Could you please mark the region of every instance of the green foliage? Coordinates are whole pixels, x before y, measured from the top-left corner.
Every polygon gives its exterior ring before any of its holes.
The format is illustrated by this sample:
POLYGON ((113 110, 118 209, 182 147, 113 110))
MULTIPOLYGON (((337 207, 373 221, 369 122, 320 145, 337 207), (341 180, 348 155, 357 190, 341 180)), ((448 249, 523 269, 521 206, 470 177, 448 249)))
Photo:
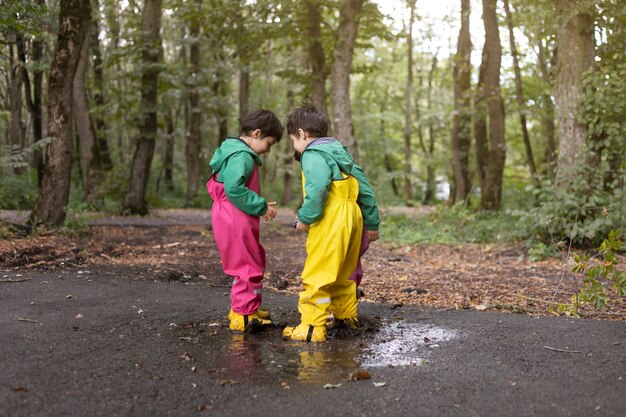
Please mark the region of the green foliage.
POLYGON ((590 181, 582 180, 573 184, 568 190, 554 186, 550 181, 544 180, 539 189, 529 184, 525 189, 533 195, 537 205, 527 210, 510 210, 511 215, 519 217, 521 223, 526 224, 533 236, 542 241, 556 243, 562 240, 578 245, 596 244, 600 238, 607 235, 609 231, 623 225, 625 220, 626 195, 623 188, 605 189, 601 186, 590 186, 590 181))
POLYGON ((17 33, 38 34, 44 29, 43 20, 46 9, 46 5, 38 5, 36 2, 23 0, 0 0, 0 40, 5 41, 13 36, 17 33))
POLYGON ((0 209, 5 210, 29 210, 34 206, 37 196, 37 182, 26 176, 19 176, 10 174, 8 175, 3 174, 0 178, 0 209))
POLYGON ((53 138, 45 138, 32 145, 29 147, 22 149, 9 147, 0 157, 0 170, 3 170, 7 168, 21 168, 30 166, 28 160, 36 150, 45 148, 45 146, 51 142, 53 138))
POLYGON ((573 259, 574 263, 573 272, 582 275, 582 286, 577 294, 572 295, 571 302, 558 305, 557 312, 577 316, 581 307, 588 305, 597 310, 602 308, 612 301, 609 288, 613 290, 614 297, 622 297, 626 295, 626 273, 618 269, 618 258, 616 253, 623 251, 625 247, 621 234, 621 228, 616 231, 611 231, 599 247, 597 255, 574 255, 573 259), (601 259, 596 260, 597 256, 601 259))
POLYGON ((384 215, 381 224, 382 238, 394 244, 450 244, 473 243, 505 243, 519 241, 527 237, 527 231, 523 224, 518 223, 515 217, 505 212, 475 212, 461 205, 449 206, 438 206, 435 212, 427 215, 419 215, 411 219, 405 215, 384 215))
POLYGON ((555 245, 549 244, 546 245, 545 243, 536 241, 531 241, 528 250, 528 259, 533 262, 537 262, 545 259, 551 257, 556 257, 559 253, 555 245))

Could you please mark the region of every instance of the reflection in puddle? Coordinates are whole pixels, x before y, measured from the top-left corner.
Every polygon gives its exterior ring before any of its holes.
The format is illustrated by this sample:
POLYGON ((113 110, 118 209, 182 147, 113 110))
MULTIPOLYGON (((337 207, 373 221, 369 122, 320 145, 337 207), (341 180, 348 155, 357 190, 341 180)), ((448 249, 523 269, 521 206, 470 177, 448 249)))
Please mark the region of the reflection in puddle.
POLYGON ((346 380, 354 370, 380 367, 420 365, 423 361, 438 344, 458 336, 455 331, 421 324, 403 322, 383 323, 358 336, 341 336, 321 344, 306 344, 282 341, 280 327, 255 334, 230 333, 227 328, 222 328, 215 332, 207 333, 203 328, 203 324, 190 324, 180 330, 187 336, 179 339, 188 341, 200 349, 194 353, 194 359, 201 368, 204 363, 212 372, 217 372, 220 380, 242 382, 247 380, 262 381, 296 381, 303 384, 317 384, 338 383, 346 380))
POLYGON ((369 343, 364 349, 365 353, 361 358, 361 366, 366 368, 373 367, 421 365, 424 359, 428 357, 431 349, 438 347, 439 343, 458 337, 455 331, 432 326, 412 323, 396 322, 381 327, 373 342, 369 343))

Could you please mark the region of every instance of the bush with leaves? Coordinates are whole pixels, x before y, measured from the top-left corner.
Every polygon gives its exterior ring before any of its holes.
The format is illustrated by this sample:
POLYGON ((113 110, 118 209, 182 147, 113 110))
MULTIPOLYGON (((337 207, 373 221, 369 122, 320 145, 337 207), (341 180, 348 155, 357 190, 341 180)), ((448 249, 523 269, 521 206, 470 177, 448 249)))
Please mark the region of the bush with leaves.
POLYGON ((568 315, 579 316, 580 308, 587 305, 591 306, 595 309, 601 309, 611 302, 611 291, 617 297, 626 297, 626 274, 618 268, 618 260, 617 253, 623 251, 625 247, 621 235, 621 230, 609 232, 607 239, 602 242, 596 255, 592 256, 588 254, 582 255, 574 255, 573 259, 574 263, 573 272, 577 274, 582 274, 582 285, 577 293, 572 296, 570 303, 559 304, 557 311, 568 315))
MULTIPOLYGON (((589 181, 582 180, 572 185, 570 189, 566 190, 556 187, 551 181, 547 180, 542 183, 540 187, 528 186, 527 191, 533 194, 536 202, 536 206, 527 210, 515 210, 510 212, 514 215, 519 216, 520 220, 529 227, 531 234, 535 239, 547 243, 558 244, 563 241, 579 246, 597 245, 610 231, 626 225, 626 194, 623 187, 614 187, 606 189, 601 182, 598 186, 592 187, 589 181)), ((603 175, 599 170, 597 175, 603 175)))

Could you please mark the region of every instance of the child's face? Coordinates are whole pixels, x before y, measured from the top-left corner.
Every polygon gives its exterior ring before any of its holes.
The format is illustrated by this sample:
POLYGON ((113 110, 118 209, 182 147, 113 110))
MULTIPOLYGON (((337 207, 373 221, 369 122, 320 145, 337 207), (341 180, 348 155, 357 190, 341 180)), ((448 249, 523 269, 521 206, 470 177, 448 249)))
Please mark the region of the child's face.
POLYGON ((268 136, 260 138, 254 138, 249 145, 254 152, 259 155, 265 154, 269 154, 272 146, 276 144, 277 142, 276 138, 268 136))
POLYGON ((289 134, 289 139, 293 142, 294 150, 300 153, 304 152, 309 142, 307 139, 306 134, 301 130, 303 129, 298 129, 298 132, 295 134, 289 134))
POLYGON ((279 141, 275 138, 270 136, 262 136, 262 133, 260 129, 256 129, 247 135, 242 135, 240 138, 258 155, 266 154, 270 152, 271 147, 279 141))

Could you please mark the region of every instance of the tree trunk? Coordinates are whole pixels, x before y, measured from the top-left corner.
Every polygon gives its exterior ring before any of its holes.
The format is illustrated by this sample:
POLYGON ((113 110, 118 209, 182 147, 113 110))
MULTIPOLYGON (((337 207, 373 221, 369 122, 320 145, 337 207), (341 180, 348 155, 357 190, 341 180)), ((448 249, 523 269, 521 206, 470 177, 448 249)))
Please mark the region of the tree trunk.
POLYGON ((224 50, 218 50, 213 53, 213 59, 217 67, 217 68, 212 85, 212 92, 215 99, 214 112, 214 118, 218 128, 216 144, 219 147, 226 138, 228 134, 228 109, 226 104, 228 100, 226 96, 227 84, 227 77, 223 69, 225 63, 224 50))
POLYGON ((504 134, 505 130, 504 111, 500 86, 501 45, 496 10, 496 0, 483 0, 483 18, 485 29, 485 38, 475 103, 476 115, 475 129, 476 141, 476 156, 481 188, 481 210, 498 210, 501 202, 502 182, 506 151, 504 134))
POLYGON ((388 142, 388 138, 386 134, 386 120, 385 115, 387 108, 388 87, 386 87, 380 104, 380 122, 379 126, 380 136, 383 142, 383 158, 386 171, 391 177, 391 185, 394 195, 398 196, 400 192, 399 187, 393 175, 396 171, 393 165, 391 157, 392 153, 390 145, 388 142))
POLYGON ((358 161, 358 149, 354 134, 350 100, 350 76, 354 49, 358 27, 360 12, 365 0, 343 0, 340 13, 340 21, 336 36, 336 41, 333 55, 334 57, 331 74, 332 86, 332 118, 335 135, 342 143, 348 147, 353 157, 358 161))
MULTIPOLYGON (((542 96, 544 106, 542 114, 542 123, 544 127, 544 132, 546 139, 545 159, 546 171, 551 179, 555 180, 556 173, 557 153, 557 143, 555 137, 555 116, 554 105, 552 100, 552 96, 549 92, 545 92, 542 96)), ((541 72, 541 77, 546 87, 553 85, 548 68, 542 37, 538 38, 538 61, 541 72)))
POLYGON ((470 101, 471 73, 471 65, 470 58, 472 46, 471 42, 469 21, 470 13, 470 0, 461 0, 461 27, 458 40, 457 51, 453 65, 454 85, 455 107, 451 140, 451 149, 454 180, 454 193, 451 197, 452 201, 468 203, 472 186, 470 177, 469 162, 471 142, 471 105, 470 101))
POLYGON ((406 205, 413 205, 413 193, 411 177, 412 175, 412 145, 411 141, 413 108, 412 110, 413 98, 412 99, 413 87, 413 67, 414 63, 413 58, 413 26, 415 15, 415 0, 408 0, 410 12, 408 24, 406 28, 407 50, 407 77, 405 93, 405 123, 403 132, 404 144, 404 194, 406 205))
MULTIPOLYGON (((99 26, 99 14, 98 12, 92 21, 91 40, 91 52, 93 61, 94 83, 95 90, 94 93, 94 102, 99 109, 103 109, 105 105, 104 90, 104 78, 103 67, 99 36, 100 31, 99 26)), ((103 111, 102 110, 95 113, 95 138, 102 169, 109 171, 113 168, 113 165, 108 144, 108 130, 103 111)), ((93 0, 93 5, 96 10, 99 10, 99 0, 93 0)))
MULTIPOLYGON (((436 192, 436 184, 434 160, 435 134, 435 130, 431 116, 428 121, 428 125, 429 141, 427 149, 425 149, 427 174, 426 179, 426 189, 424 194, 423 203, 429 206, 433 202, 436 192)), ((427 105, 428 113, 432 116, 432 90, 433 78, 438 64, 437 54, 435 54, 432 59, 431 66, 428 77, 427 90, 427 105)))
POLYGON ((535 164, 530 140, 527 126, 525 101, 523 91, 523 87, 517 49, 514 36, 514 27, 508 0, 504 0, 504 7, 505 11, 510 43, 511 53, 513 60, 516 90, 516 97, 519 109, 519 115, 526 155, 527 162, 533 184, 537 187, 539 186, 535 164))
POLYGON ((199 90, 201 77, 200 68, 201 55, 200 50, 200 24, 199 19, 201 15, 202 7, 202 0, 196 0, 197 14, 190 23, 190 36, 192 40, 190 47, 190 61, 188 82, 189 88, 189 104, 190 108, 189 131, 186 144, 187 181, 186 200, 186 204, 190 205, 197 194, 200 180, 201 126, 201 119, 202 111, 200 103, 200 94, 199 90))
MULTIPOLYGON (((282 142, 286 142, 283 157, 284 168, 283 181, 283 194, 281 200, 281 205, 285 206, 289 204, 293 198, 293 186, 295 165, 294 156, 294 150, 292 142, 288 138, 282 142)), ((287 108, 294 108, 294 94, 292 89, 288 85, 287 90, 287 108)))
MULTIPOLYGON (((12 34, 9 46, 9 66, 10 70, 8 92, 10 107, 10 131, 9 129, 10 147, 9 152, 13 154, 20 154, 23 150, 23 139, 24 125, 22 119, 22 104, 23 106, 22 96, 23 74, 19 60, 16 46, 21 35, 19 34, 12 34)), ((25 172, 23 167, 15 165, 13 168, 15 174, 21 175, 25 172)))
POLYGON ((242 68, 240 68, 239 77, 239 120, 243 119, 249 111, 250 82, 249 62, 242 63, 242 68))
MULTIPOLYGON (((84 176, 84 200, 89 203, 94 203, 98 201, 100 197, 100 193, 99 188, 103 182, 102 164, 100 158, 94 125, 92 121, 88 97, 85 84, 85 80, 89 61, 90 37, 86 36, 81 47, 80 57, 73 83, 73 110, 76 129, 77 134, 80 141, 80 153, 84 176)), ((91 19, 89 23, 91 30, 91 19)))
MULTIPOLYGON (((33 125, 34 141, 36 144, 43 139, 43 111, 42 107, 43 85, 43 71, 38 64, 33 73, 33 125)), ((33 163, 36 168, 37 173, 38 187, 42 184, 44 168, 44 149, 38 146, 34 150, 33 163)), ((43 59, 44 39, 35 39, 33 42, 33 62, 39 64, 43 59)), ((40 0, 40 5, 44 6, 44 0, 40 0)))
POLYGON ((319 0, 305 0, 305 4, 307 11, 307 29, 308 51, 309 59, 311 67, 311 100, 313 105, 320 111, 327 115, 326 79, 327 75, 324 50, 321 39, 321 27, 322 19, 320 10, 321 6, 319 0))
POLYGON ((24 86, 24 95, 27 107, 32 117, 33 131, 33 144, 36 144, 34 150, 33 164, 37 170, 38 185, 41 185, 41 181, 43 174, 43 160, 42 151, 39 142, 43 139, 42 124, 42 84, 43 70, 41 69, 42 51, 42 41, 38 38, 33 39, 31 60, 34 64, 33 77, 33 87, 31 87, 30 78, 27 68, 26 55, 26 46, 23 37, 19 36, 17 40, 17 49, 21 67, 24 86))
POLYGON ((557 13, 560 19, 560 24, 557 36, 557 45, 559 50, 555 93, 556 99, 556 113, 559 129, 560 141, 557 171, 557 184, 562 188, 567 189, 577 180, 575 168, 586 164, 586 156, 584 152, 587 135, 586 127, 578 121, 580 102, 583 92, 582 79, 583 73, 593 66, 595 52, 594 35, 594 17, 579 10, 567 0, 557 0, 557 13))
POLYGON ((173 177, 174 155, 175 126, 174 118, 170 109, 165 116, 167 127, 167 133, 163 159, 163 164, 164 174, 163 178, 165 185, 167 191, 172 192, 174 191, 173 177))
POLYGON ((157 133, 157 91, 159 70, 158 65, 162 50, 160 36, 161 0, 146 0, 144 5, 142 29, 142 76, 141 101, 140 108, 143 109, 144 115, 141 119, 139 127, 139 135, 132 163, 128 188, 124 203, 124 209, 130 213, 144 215, 148 213, 147 203, 145 199, 157 133))
POLYGON ((89 0, 67 0, 60 3, 59 22, 56 51, 53 59, 48 86, 48 122, 47 133, 52 140, 47 149, 47 163, 45 167, 41 189, 30 219, 32 223, 43 223, 53 225, 60 225, 65 219, 65 209, 69 197, 72 149, 72 112, 73 104, 72 87, 80 55, 80 48, 84 39, 88 34, 88 30, 91 13, 91 8, 89 0))

